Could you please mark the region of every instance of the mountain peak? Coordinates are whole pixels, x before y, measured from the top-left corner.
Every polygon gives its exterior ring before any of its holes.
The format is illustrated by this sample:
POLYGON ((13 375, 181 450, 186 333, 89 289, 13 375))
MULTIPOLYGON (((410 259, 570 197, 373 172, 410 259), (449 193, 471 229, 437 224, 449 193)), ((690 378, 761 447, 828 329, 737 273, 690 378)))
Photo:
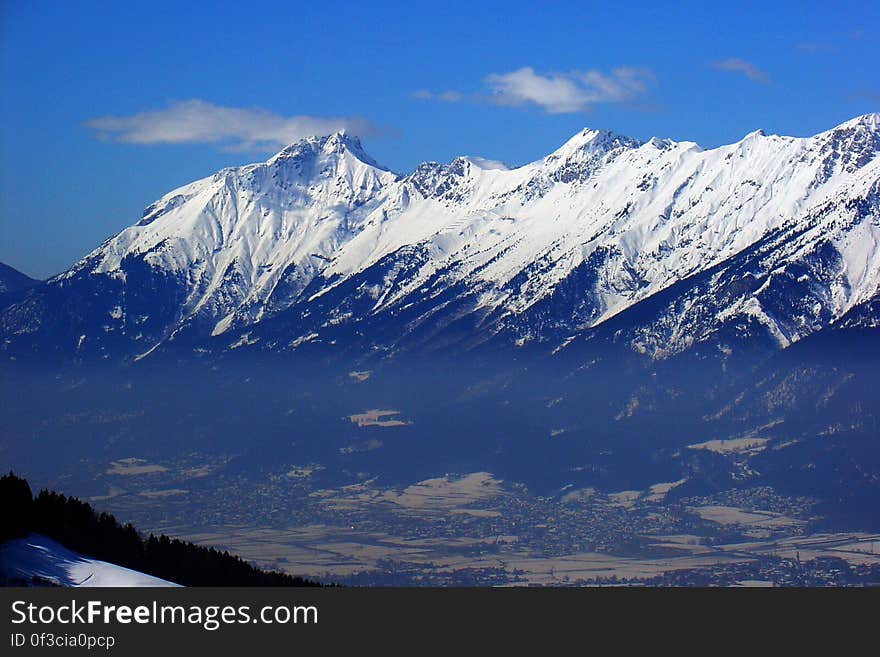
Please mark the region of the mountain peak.
POLYGON ((343 157, 347 153, 364 164, 381 170, 388 171, 386 167, 379 165, 364 149, 359 138, 345 129, 341 129, 330 134, 305 137, 289 145, 268 160, 270 165, 281 161, 308 159, 320 156, 343 157))
POLYGON ((579 151, 607 152, 621 147, 630 148, 636 148, 642 144, 638 140, 606 130, 599 130, 586 127, 573 136, 549 156, 550 159, 564 159, 579 151))
POLYGON ((0 300, 2 300, 3 296, 9 293, 35 286, 39 281, 30 277, 23 273, 4 263, 0 262, 0 300))
POLYGON ((325 152, 335 152, 344 149, 363 152, 363 148, 359 138, 355 135, 348 133, 344 128, 328 135, 317 138, 322 144, 322 150, 325 152))

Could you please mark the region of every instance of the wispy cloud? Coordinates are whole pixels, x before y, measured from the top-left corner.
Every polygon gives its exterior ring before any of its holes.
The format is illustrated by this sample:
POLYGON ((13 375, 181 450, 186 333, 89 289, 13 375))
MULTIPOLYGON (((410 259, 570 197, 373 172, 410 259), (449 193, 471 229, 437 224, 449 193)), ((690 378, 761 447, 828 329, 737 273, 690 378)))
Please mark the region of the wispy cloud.
POLYGON ((717 61, 712 64, 713 68, 742 74, 752 80, 763 83, 769 83, 770 79, 769 75, 748 61, 738 58, 728 58, 723 60, 717 61))
POLYGON ((525 67, 506 73, 489 75, 484 80, 486 88, 483 93, 467 95, 457 91, 437 93, 425 90, 416 91, 413 95, 417 99, 456 102, 470 98, 487 101, 497 105, 510 106, 536 106, 551 114, 587 112, 598 103, 617 103, 630 101, 646 93, 654 78, 650 70, 641 68, 617 67, 606 73, 596 70, 541 74, 530 67, 525 67))
POLYGON ((868 101, 874 103, 880 103, 880 91, 872 90, 861 90, 850 93, 847 98, 851 101, 868 101))
POLYGON ((451 90, 437 93, 426 90, 418 90, 411 95, 415 98, 422 100, 437 100, 445 102, 457 102, 464 99, 464 94, 460 92, 451 90))
POLYGON ((795 44, 795 48, 801 52, 810 53, 815 53, 832 52, 835 48, 831 43, 825 42, 802 42, 795 44))
POLYGON ((876 32, 867 32, 863 29, 856 29, 844 33, 830 34, 826 34, 822 40, 817 40, 803 41, 795 43, 794 48, 801 52, 814 54, 834 52, 842 48, 846 48, 847 42, 860 42, 868 39, 872 39, 876 41, 876 32))
POLYGON ((218 106, 202 100, 194 99, 174 102, 162 109, 145 111, 127 116, 104 116, 90 120, 84 125, 96 131, 99 138, 115 141, 138 144, 168 144, 201 143, 217 144, 227 149, 263 151, 279 148, 305 137, 345 129, 361 136, 377 134, 377 128, 366 119, 353 117, 283 116, 261 108, 242 108, 218 106))

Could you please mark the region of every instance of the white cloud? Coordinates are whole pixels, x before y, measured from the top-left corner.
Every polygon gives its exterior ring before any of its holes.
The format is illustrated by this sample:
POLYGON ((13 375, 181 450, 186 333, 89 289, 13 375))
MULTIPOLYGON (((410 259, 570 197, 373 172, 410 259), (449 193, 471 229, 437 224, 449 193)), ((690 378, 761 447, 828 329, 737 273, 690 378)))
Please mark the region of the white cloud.
POLYGON ((767 73, 761 70, 751 63, 745 60, 738 58, 729 58, 712 63, 714 68, 743 74, 750 79, 763 83, 769 83, 770 79, 767 73))
POLYGON ((525 67, 508 73, 488 75, 485 80, 491 92, 488 100, 500 105, 537 105, 549 113, 569 113, 589 111, 594 104, 625 102, 645 93, 655 76, 647 69, 624 67, 617 67, 606 73, 597 70, 575 71, 564 73, 537 74, 531 67, 525 67))
POLYGON ((645 93, 655 78, 650 70, 641 68, 617 67, 606 73, 597 70, 575 71, 542 75, 537 73, 529 66, 508 73, 488 75, 484 80, 489 93, 467 95, 458 91, 433 92, 424 89, 413 92, 412 96, 417 99, 456 102, 464 100, 487 100, 494 104, 512 106, 535 105, 550 113, 572 113, 589 111, 594 104, 627 102, 645 93))
POLYGON ((219 106, 197 99, 173 102, 163 109, 146 111, 127 116, 104 116, 86 122, 86 126, 95 130, 100 138, 129 143, 150 144, 215 143, 231 149, 260 151, 280 148, 307 136, 328 134, 343 129, 361 136, 376 134, 377 128, 366 119, 354 117, 283 116, 261 108, 240 108, 219 106))

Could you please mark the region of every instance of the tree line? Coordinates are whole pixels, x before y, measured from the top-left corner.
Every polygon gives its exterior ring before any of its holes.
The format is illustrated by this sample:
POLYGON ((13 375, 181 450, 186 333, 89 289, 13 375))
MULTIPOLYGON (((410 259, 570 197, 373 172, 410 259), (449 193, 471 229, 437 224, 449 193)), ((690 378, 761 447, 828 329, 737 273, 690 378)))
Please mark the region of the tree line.
POLYGON ((259 569, 241 558, 227 552, 162 535, 157 536, 151 533, 146 538, 130 523, 120 524, 112 514, 96 511, 91 505, 78 499, 44 489, 34 496, 27 481, 11 472, 0 478, 0 508, 3 512, 0 522, 0 543, 34 533, 42 534, 85 556, 112 563, 186 586, 321 586, 315 582, 284 573, 259 569))

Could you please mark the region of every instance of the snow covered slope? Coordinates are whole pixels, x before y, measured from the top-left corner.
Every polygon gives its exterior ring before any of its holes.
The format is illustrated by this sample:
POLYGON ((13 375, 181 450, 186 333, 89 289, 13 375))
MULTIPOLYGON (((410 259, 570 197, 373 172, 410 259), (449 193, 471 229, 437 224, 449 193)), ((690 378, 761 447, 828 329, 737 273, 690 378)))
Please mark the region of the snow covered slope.
POLYGON ((880 114, 868 114, 807 139, 751 133, 738 143, 705 151, 694 143, 652 139, 644 143, 606 132, 583 130, 544 159, 513 169, 482 158, 460 157, 447 164, 425 163, 404 177, 376 165, 356 139, 343 133, 300 141, 261 164, 228 169, 169 193, 146 210, 142 220, 113 237, 43 289, 0 315, 6 350, 38 344, 41 336, 53 335, 53 350, 142 357, 170 341, 209 341, 226 349, 256 344, 269 349, 295 349, 306 343, 369 335, 369 348, 392 349, 414 341, 442 344, 500 339, 518 345, 541 340, 555 348, 660 294, 680 290, 666 305, 624 332, 633 348, 658 358, 725 333, 757 333, 780 348, 832 323, 880 292, 880 114))
POLYGON ((66 548, 50 538, 37 534, 33 534, 25 538, 10 540, 0 546, 0 578, 12 585, 29 585, 33 583, 49 583, 61 586, 86 587, 173 587, 177 585, 167 581, 109 563, 84 557, 66 548))

